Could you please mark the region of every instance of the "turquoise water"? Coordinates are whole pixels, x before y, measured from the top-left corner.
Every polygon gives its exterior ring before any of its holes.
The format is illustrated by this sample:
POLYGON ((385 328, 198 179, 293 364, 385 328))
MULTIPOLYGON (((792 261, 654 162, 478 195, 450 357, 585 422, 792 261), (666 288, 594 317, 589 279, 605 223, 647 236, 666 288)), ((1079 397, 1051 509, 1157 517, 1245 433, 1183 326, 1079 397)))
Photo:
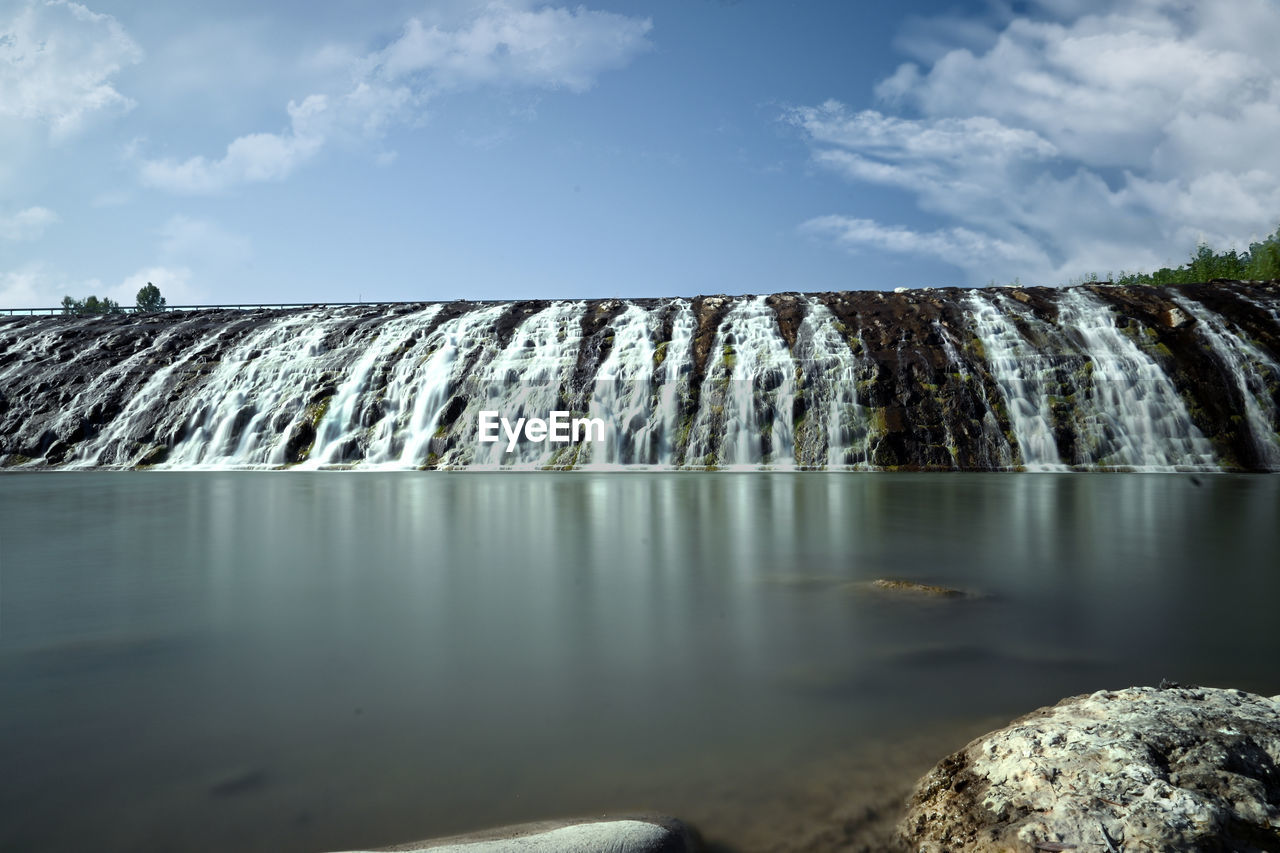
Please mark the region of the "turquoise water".
MULTIPOLYGON (((14 473, 0 478, 0 849, 202 850, 313 851, 393 842, 525 819, 648 806, 688 816, 732 814, 733 798, 707 781, 741 777, 766 788, 780 767, 993 715, 1009 718, 1071 694, 1164 679, 1280 693, 1280 638, 1273 621, 1280 590, 1280 477, 1122 474, 574 474, 174 473, 14 473), (971 596, 944 600, 878 591, 868 583, 882 577, 962 588, 971 596)), ((709 833, 734 844, 732 819, 709 833)), ((940 737, 938 756, 962 745, 940 737)))

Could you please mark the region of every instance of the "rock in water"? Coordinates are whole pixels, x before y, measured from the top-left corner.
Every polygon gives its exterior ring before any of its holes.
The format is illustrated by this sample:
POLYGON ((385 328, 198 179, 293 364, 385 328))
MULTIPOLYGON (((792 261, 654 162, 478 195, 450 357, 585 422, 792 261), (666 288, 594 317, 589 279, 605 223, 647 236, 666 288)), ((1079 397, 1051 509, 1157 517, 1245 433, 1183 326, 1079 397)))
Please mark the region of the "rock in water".
POLYGON ((406 853, 509 853, 516 850, 525 853, 695 853, 701 848, 695 833, 678 819, 654 814, 627 818, 544 821, 378 849, 406 853))
POLYGON ((918 783, 898 832, 911 849, 929 853, 989 850, 1171 851, 1280 851, 1280 700, 1228 689, 1136 687, 1073 697, 1020 718, 1003 729, 983 736, 942 761, 918 783))

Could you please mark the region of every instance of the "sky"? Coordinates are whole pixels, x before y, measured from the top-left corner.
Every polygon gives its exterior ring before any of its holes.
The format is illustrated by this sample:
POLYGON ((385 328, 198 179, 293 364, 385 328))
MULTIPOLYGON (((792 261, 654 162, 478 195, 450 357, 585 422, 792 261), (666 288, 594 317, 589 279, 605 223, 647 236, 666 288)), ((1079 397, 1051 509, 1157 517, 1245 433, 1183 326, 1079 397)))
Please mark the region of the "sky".
POLYGON ((98 0, 0 0, 0 308, 54 306, 65 296, 105 295, 131 306, 140 287, 153 281, 172 304, 632 297, 1020 283, 1049 285, 1181 263, 1199 241, 1241 248, 1276 231, 1280 218, 1280 11, 1277 0, 1080 0, 897 2, 830 0, 409 0, 314 2, 98 0))

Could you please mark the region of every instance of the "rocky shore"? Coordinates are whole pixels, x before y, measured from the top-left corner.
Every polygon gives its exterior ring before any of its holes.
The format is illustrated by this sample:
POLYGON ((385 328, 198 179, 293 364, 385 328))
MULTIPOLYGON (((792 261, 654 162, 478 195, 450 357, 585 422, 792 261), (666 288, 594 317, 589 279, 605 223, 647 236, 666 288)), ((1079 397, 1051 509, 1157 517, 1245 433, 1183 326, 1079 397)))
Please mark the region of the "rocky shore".
POLYGON ((787 778, 771 780, 772 802, 743 803, 748 789, 725 788, 724 814, 705 810, 686 822, 663 816, 615 817, 522 825, 380 849, 489 853, 505 850, 558 853, 590 849, 632 853, 741 853, 771 851, 794 853, 942 853, 1088 851, 1108 853, 1156 853, 1160 851, 1280 852, 1280 696, 1268 698, 1237 690, 1167 685, 1159 687, 1134 687, 1067 698, 978 737, 938 763, 912 786, 901 776, 921 761, 920 752, 936 746, 938 736, 922 736, 833 759, 822 766, 796 766, 787 778), (728 845, 721 839, 732 822, 736 841, 728 845))

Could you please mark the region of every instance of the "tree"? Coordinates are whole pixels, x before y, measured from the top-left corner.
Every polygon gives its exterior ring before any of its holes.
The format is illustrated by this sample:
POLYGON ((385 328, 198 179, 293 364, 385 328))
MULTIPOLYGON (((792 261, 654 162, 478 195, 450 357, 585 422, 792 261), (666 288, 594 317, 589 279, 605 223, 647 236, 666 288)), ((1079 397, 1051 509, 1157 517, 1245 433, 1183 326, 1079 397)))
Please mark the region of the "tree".
POLYGON ((65 295, 61 304, 63 313, 81 315, 116 314, 123 313, 122 307, 116 302, 108 297, 100 299, 94 294, 82 300, 65 295))
POLYGON ((167 302, 158 288, 153 283, 149 282, 137 292, 135 311, 141 313, 149 313, 167 310, 167 302))

